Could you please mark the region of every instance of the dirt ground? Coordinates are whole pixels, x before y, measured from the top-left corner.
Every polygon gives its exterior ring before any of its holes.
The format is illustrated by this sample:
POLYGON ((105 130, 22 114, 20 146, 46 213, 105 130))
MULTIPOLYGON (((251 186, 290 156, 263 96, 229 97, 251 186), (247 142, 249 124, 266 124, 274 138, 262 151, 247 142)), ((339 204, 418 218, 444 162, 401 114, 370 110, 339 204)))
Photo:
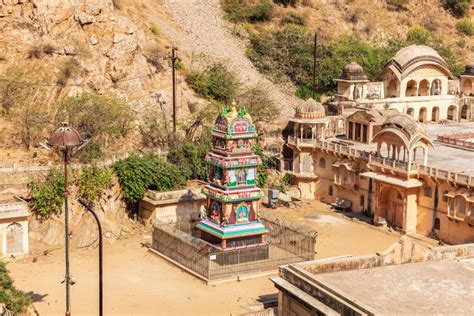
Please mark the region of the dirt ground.
MULTIPOLYGON (((140 242, 150 240, 141 235, 109 244, 105 246, 104 268, 105 314, 112 315, 234 315, 247 312, 259 304, 258 300, 260 296, 276 293, 274 286, 266 277, 209 286, 157 256, 142 248, 140 242)), ((303 222, 314 227, 319 233, 317 241, 317 258, 321 258, 349 254, 367 254, 384 249, 397 240, 396 236, 379 231, 357 222, 349 220, 329 210, 326 205, 316 202, 312 202, 301 209, 278 209, 274 211, 283 217, 303 222)), ((34 301, 34 307, 38 315, 60 315, 64 313, 64 285, 60 283, 64 267, 64 258, 63 249, 55 249, 47 256, 42 255, 42 246, 32 243, 32 252, 41 255, 31 255, 27 258, 10 262, 8 266, 17 287, 31 294, 34 301), (32 261, 36 256, 37 262, 32 261)), ((98 281, 97 266, 98 260, 97 249, 91 250, 74 250, 71 256, 72 274, 77 283, 72 287, 72 315, 96 315, 98 310, 98 281)))

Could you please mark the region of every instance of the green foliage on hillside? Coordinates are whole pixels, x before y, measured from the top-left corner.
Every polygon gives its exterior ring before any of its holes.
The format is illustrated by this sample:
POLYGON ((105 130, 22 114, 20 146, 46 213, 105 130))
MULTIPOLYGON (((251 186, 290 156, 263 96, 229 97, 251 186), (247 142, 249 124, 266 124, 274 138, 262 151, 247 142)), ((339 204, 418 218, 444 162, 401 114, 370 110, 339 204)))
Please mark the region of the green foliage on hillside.
POLYGON ((199 143, 194 143, 186 139, 185 141, 173 144, 169 149, 168 157, 168 161, 176 166, 182 175, 188 180, 197 179, 205 181, 208 176, 208 166, 204 160, 206 153, 211 149, 210 140, 199 143))
POLYGON ((470 36, 474 34, 474 23, 471 19, 465 18, 457 22, 456 27, 457 30, 461 33, 465 35, 470 36))
MULTIPOLYGON (((389 61, 400 48, 412 44, 428 44, 438 51, 448 64, 453 74, 460 74, 460 56, 451 48, 445 45, 422 26, 414 26, 408 31, 406 40, 395 39, 388 40, 384 45, 377 45, 349 36, 341 36, 329 42, 319 42, 318 47, 318 70, 316 74, 318 93, 331 93, 335 88, 334 80, 339 76, 344 66, 351 61, 359 63, 364 69, 370 80, 379 80, 385 64, 389 61)), ((292 24, 288 24, 275 31, 267 31, 253 32, 250 37, 250 47, 247 51, 247 55, 259 70, 278 80, 288 78, 298 87, 298 96, 305 98, 310 95, 313 70, 313 34, 303 26, 292 24)))
POLYGON ((30 187, 30 194, 31 196, 30 205, 33 211, 38 215, 44 217, 60 212, 64 201, 64 176, 60 169, 51 169, 43 179, 36 179, 31 182, 30 187))
POLYGON ((27 307, 31 304, 31 298, 27 294, 22 291, 18 290, 14 285, 13 280, 9 274, 4 262, 0 261, 0 303, 4 303, 7 309, 17 314, 24 312, 27 307))
POLYGON ((221 6, 225 13, 225 17, 229 20, 233 22, 262 22, 270 20, 273 12, 273 5, 270 0, 260 0, 256 2, 251 2, 247 0, 221 0, 221 6))
POLYGON ((463 17, 468 16, 472 0, 443 0, 442 3, 443 7, 447 10, 452 13, 453 16, 458 17, 463 17))
POLYGON ((83 199, 90 203, 93 203, 97 201, 105 190, 111 186, 112 180, 112 172, 109 170, 104 168, 100 168, 96 166, 92 166, 83 169, 77 181, 77 185, 79 190, 79 196, 83 199))
POLYGON ((186 184, 186 180, 181 171, 170 163, 166 162, 157 155, 152 153, 149 153, 141 157, 137 155, 133 155, 125 159, 114 164, 113 169, 119 180, 120 185, 125 199, 129 204, 134 205, 144 196, 146 190, 150 189, 160 191, 166 191, 180 188, 186 184))
POLYGON ((265 187, 268 181, 268 175, 267 170, 270 169, 275 169, 276 165, 274 161, 270 156, 266 155, 262 148, 258 145, 256 145, 255 148, 255 154, 261 157, 262 162, 257 168, 257 172, 256 185, 261 188, 265 187))
POLYGON ((230 103, 235 96, 240 84, 238 80, 233 73, 232 73, 222 64, 217 63, 212 65, 203 71, 192 71, 186 76, 186 81, 194 91, 200 95, 207 98, 226 103, 230 103))
MULTIPOLYGON (((76 128, 83 138, 90 139, 93 143, 102 148, 106 148, 126 136, 131 129, 133 118, 133 114, 129 104, 123 100, 112 97, 87 93, 84 93, 79 95, 67 98, 61 101, 58 105, 58 109, 55 120, 57 125, 65 121, 76 128)), ((85 146, 85 152, 93 148, 85 146)))

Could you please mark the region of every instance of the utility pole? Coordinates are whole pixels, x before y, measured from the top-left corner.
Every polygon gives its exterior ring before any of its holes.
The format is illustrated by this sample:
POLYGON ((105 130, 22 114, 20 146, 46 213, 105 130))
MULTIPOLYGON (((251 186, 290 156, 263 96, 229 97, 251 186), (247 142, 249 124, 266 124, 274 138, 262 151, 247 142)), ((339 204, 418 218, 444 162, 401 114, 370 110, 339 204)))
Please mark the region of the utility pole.
POLYGON ((317 59, 317 33, 315 33, 314 35, 314 39, 313 58, 313 73, 312 92, 312 97, 315 101, 316 97, 316 77, 317 59))
POLYGON ((176 53, 178 49, 177 47, 173 46, 171 48, 171 56, 168 57, 171 59, 172 65, 172 79, 173 97, 172 95, 173 101, 173 133, 176 134, 176 61, 180 60, 176 53))

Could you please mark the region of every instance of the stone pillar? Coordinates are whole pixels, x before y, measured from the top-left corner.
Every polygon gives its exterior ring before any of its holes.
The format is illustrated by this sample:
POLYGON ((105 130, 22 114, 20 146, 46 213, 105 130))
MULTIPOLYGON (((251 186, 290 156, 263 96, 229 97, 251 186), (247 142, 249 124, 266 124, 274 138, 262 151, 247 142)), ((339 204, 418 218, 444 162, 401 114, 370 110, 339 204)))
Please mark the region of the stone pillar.
POLYGON ((417 219, 417 195, 419 188, 411 188, 406 190, 406 201, 404 206, 405 208, 403 226, 403 231, 407 234, 412 234, 416 233, 417 219))
POLYGON ((428 148, 423 148, 424 157, 423 160, 423 165, 426 166, 427 166, 428 162, 428 148))
POLYGON ((223 239, 221 241, 221 247, 222 249, 226 249, 226 241, 227 240, 223 239))

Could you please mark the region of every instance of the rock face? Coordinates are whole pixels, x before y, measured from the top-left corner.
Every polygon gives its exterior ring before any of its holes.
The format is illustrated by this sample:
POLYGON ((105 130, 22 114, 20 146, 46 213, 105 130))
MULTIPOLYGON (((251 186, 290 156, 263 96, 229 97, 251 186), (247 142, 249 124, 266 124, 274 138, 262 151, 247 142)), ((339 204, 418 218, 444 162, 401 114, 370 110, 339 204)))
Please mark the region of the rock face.
POLYGON ((65 84, 60 87, 52 88, 52 95, 69 95, 79 91, 90 90, 102 93, 113 93, 130 97, 153 89, 153 78, 157 73, 155 67, 149 63, 142 53, 147 45, 158 45, 157 40, 139 30, 133 21, 114 10, 114 6, 112 0, 38 0, 32 1, 20 0, 0 0, 0 50, 3 59, 0 63, 0 73, 13 65, 20 67, 26 65, 31 70, 33 62, 46 73, 54 86, 56 76, 61 70, 66 58, 73 58, 79 62, 82 71, 78 74, 72 74, 65 84), (35 47, 40 52, 32 57, 27 54, 35 47), (53 48, 54 52, 45 52, 46 45, 53 48))
MULTIPOLYGON (((114 184, 113 187, 105 192, 102 197, 94 206, 94 210, 99 217, 102 226, 104 238, 104 242, 112 242, 119 238, 125 237, 131 233, 137 228, 137 224, 131 221, 125 210, 125 206, 121 196, 118 184, 114 184)), ((93 218, 75 199, 73 194, 69 200, 70 216, 71 247, 76 248, 80 248, 95 247, 98 242, 98 235, 97 226, 93 218)), ((30 221, 30 238, 51 246, 57 246, 64 245, 65 241, 64 234, 64 212, 43 221, 36 218, 32 217, 30 221)))

